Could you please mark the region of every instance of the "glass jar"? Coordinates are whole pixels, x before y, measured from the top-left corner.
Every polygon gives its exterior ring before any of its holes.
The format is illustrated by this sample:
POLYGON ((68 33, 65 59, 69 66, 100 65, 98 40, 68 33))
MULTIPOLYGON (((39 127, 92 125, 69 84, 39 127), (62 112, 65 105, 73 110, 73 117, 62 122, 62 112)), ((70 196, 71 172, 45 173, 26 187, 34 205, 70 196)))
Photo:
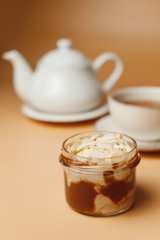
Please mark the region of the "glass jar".
POLYGON ((92 131, 78 134, 71 137, 65 140, 62 146, 62 151, 59 159, 64 168, 64 180, 66 200, 69 205, 75 210, 81 213, 89 215, 98 216, 106 216, 113 215, 124 212, 130 209, 133 205, 135 201, 136 177, 136 167, 140 161, 140 156, 137 149, 137 145, 135 140, 123 134, 122 135, 123 140, 127 141, 132 147, 130 151, 123 154, 119 156, 112 157, 112 164, 110 164, 110 159, 104 158, 106 159, 98 158, 102 161, 100 165, 96 164, 90 164, 91 158, 82 157, 72 153, 67 150, 67 146, 71 145, 76 142, 83 138, 90 137, 96 134, 102 136, 112 132, 103 131, 103 132, 92 131))

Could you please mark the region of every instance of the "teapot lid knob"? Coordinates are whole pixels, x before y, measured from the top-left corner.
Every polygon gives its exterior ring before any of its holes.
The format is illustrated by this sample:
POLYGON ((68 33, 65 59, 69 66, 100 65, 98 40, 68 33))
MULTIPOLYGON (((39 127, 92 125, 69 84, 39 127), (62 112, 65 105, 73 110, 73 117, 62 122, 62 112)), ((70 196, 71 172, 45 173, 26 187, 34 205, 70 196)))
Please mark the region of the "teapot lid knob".
POLYGON ((58 48, 67 48, 71 47, 72 43, 73 42, 69 39, 61 39, 56 42, 58 43, 56 43, 58 48))
POLYGON ((43 57, 39 60, 38 64, 38 68, 44 67, 44 66, 49 68, 51 67, 57 69, 79 69, 86 68, 86 66, 89 66, 90 68, 91 64, 90 61, 79 51, 71 48, 72 44, 72 42, 71 40, 66 38, 61 38, 63 39, 60 39, 56 42, 57 48, 49 52, 43 57))

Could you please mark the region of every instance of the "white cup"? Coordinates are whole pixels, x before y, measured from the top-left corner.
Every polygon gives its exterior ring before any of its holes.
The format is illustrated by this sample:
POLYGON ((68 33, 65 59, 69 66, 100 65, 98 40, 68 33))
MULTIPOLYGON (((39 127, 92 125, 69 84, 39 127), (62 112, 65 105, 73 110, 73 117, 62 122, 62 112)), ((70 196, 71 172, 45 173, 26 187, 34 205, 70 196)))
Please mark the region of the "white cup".
POLYGON ((147 141, 151 141, 160 140, 160 87, 146 86, 144 87, 133 87, 121 89, 114 92, 108 96, 108 100, 109 110, 113 118, 119 127, 131 136, 138 140, 147 141))

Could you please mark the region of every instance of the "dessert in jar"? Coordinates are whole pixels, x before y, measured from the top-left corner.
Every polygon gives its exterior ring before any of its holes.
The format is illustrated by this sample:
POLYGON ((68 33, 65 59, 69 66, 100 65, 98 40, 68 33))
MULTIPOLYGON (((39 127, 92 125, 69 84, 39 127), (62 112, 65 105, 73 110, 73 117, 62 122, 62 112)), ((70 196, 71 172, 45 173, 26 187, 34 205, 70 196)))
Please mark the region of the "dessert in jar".
POLYGON ((138 152, 136 142, 128 136, 119 133, 109 132, 85 132, 73 136, 64 141, 60 158, 60 162, 64 168, 64 179, 66 200, 73 209, 79 212, 90 215, 99 216, 105 216, 117 214, 126 211, 132 207, 135 201, 136 179, 136 168, 140 161, 140 156, 138 152))

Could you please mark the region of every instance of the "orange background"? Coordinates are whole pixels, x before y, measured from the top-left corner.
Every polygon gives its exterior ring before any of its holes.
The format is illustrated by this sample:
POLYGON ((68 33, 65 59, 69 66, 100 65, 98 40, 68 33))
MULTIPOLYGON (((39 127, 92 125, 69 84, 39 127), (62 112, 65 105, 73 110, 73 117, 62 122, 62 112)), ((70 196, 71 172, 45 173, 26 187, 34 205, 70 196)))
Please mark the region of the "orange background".
MULTIPOLYGON (((116 87, 132 85, 160 85, 160 19, 159 11, 160 7, 160 2, 157 0, 137 0, 133 1, 123 0, 83 0, 79 1, 69 0, 45 0, 47 1, 37 0, 0 0, 0 8, 1 52, 13 49, 18 49, 29 61, 34 68, 37 61, 43 54, 52 49, 55 48, 56 40, 63 37, 67 37, 72 39, 74 43, 74 47, 85 53, 89 58, 94 59, 96 56, 105 51, 113 51, 119 54, 123 59, 125 67, 123 76, 116 87)), ((109 64, 108 69, 105 65, 100 72, 100 76, 102 81, 111 70, 113 64, 109 64)), ((10 68, 6 63, 2 63, 9 72, 10 68)))
MULTIPOLYGON (((63 185, 63 172, 58 160, 62 142, 69 136, 81 131, 92 130, 95 120, 79 123, 67 124, 45 123, 29 120, 20 113, 21 102, 14 93, 12 85, 12 69, 10 64, 0 58, 0 107, 1 111, 0 138, 1 149, 0 172, 0 239, 7 240, 33 240, 92 239, 133 240, 141 238, 147 240, 160 238, 159 224, 160 220, 160 152, 154 153, 141 153, 142 161, 138 167, 137 182, 137 203, 131 211, 115 217, 101 218, 88 217, 72 211, 65 203, 63 185)), ((67 37, 73 40, 75 48, 80 50, 92 60, 104 51, 112 51, 118 53, 124 61, 124 73, 113 89, 134 85, 160 85, 160 0, 137 0, 133 1, 123 0, 74 0, 50 0, 43 1, 39 0, 0 0, 0 53, 13 49, 19 50, 26 58, 34 69, 38 59, 48 51, 56 47, 56 40, 63 37, 67 37)), ((104 65, 100 71, 101 82, 113 70, 113 62, 104 65)))

